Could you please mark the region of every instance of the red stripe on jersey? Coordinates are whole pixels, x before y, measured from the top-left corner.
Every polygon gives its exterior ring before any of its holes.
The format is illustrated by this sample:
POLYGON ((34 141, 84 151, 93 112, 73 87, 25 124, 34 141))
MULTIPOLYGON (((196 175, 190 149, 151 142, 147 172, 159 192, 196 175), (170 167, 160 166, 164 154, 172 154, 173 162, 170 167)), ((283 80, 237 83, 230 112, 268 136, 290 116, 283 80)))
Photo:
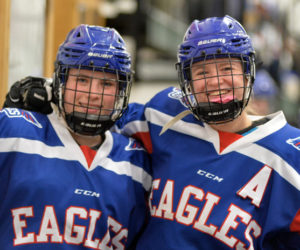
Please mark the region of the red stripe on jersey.
POLYGON ((219 135, 220 145, 220 153, 227 147, 234 142, 243 137, 244 136, 234 133, 226 132, 222 131, 218 131, 219 135))
POLYGON ((85 145, 81 145, 80 147, 82 151, 83 152, 85 157, 88 164, 88 166, 89 168, 95 156, 97 151, 96 151, 85 145))
POLYGON ((294 218, 290 226, 290 230, 293 232, 298 232, 300 235, 300 209, 299 209, 294 218))
POLYGON ((132 137, 140 141, 143 145, 147 152, 151 154, 153 152, 151 139, 150 134, 149 132, 138 132, 134 134, 132 134, 132 137))

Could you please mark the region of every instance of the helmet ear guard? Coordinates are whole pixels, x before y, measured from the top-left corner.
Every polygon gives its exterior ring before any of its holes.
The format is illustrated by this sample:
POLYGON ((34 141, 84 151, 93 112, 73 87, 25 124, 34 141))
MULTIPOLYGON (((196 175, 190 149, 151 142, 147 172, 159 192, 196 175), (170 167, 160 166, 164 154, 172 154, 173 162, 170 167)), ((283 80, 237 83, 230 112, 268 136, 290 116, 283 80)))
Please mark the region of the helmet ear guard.
MULTIPOLYGON (((182 44, 180 44, 178 52, 178 63, 175 65, 178 72, 180 86, 184 96, 187 100, 187 104, 190 109, 196 118, 209 124, 224 123, 233 120, 240 115, 248 103, 255 77, 255 52, 253 48, 249 37, 241 24, 230 16, 226 16, 221 18, 217 17, 209 18, 200 21, 196 20, 190 25, 185 34, 182 44), (219 73, 214 77, 218 77, 219 87, 213 91, 219 91, 221 101, 212 103, 208 97, 207 86, 205 87, 206 91, 203 94, 207 95, 207 102, 198 102, 197 97, 199 94, 194 91, 194 81, 192 78, 192 70, 195 63, 202 62, 204 66, 209 64, 213 64, 217 65, 221 59, 227 60, 229 65, 234 61, 238 60, 242 62, 244 90, 242 99, 238 100, 234 98, 229 102, 223 102, 221 95, 221 88, 219 80, 219 73)), ((232 93, 236 91, 234 86, 232 70, 231 72, 232 78, 232 93)), ((204 74, 205 86, 208 78, 204 74)))

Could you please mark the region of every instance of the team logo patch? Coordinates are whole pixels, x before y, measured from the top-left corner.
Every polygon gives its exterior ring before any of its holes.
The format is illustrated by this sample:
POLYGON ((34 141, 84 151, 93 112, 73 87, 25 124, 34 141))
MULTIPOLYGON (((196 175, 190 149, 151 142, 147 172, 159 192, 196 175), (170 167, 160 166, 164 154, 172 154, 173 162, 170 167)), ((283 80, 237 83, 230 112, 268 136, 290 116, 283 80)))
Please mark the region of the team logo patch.
POLYGON ((187 97, 184 97, 181 90, 175 87, 174 87, 170 93, 168 93, 168 97, 174 99, 179 100, 183 106, 188 107, 186 103, 187 103, 186 98, 187 97))
POLYGON ((38 127, 38 128, 42 128, 42 126, 37 120, 31 112, 23 110, 21 110, 14 108, 7 108, 0 111, 0 112, 4 112, 8 118, 22 118, 26 120, 28 122, 38 127))
POLYGON ((137 141, 131 138, 129 138, 129 143, 125 148, 126 151, 137 150, 142 150, 146 151, 145 150, 140 142, 137 141))
POLYGON ((300 137, 299 137, 292 139, 288 139, 286 142, 291 145, 295 148, 300 151, 300 137))

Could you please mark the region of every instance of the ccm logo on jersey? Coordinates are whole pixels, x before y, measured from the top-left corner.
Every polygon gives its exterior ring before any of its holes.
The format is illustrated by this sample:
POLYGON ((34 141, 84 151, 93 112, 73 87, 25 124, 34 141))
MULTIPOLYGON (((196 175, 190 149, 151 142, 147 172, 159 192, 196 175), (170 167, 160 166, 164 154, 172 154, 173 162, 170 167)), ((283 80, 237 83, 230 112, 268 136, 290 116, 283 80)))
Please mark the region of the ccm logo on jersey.
POLYGON ((7 117, 12 118, 22 118, 26 120, 28 122, 38 127, 38 128, 42 128, 42 126, 37 120, 31 112, 23 110, 21 110, 14 108, 7 108, 0 111, 5 113, 7 117))
POLYGON ((95 192, 87 190, 79 189, 75 189, 74 193, 80 195, 90 196, 95 197, 100 197, 100 193, 95 192))
POLYGON ((197 174, 213 180, 215 181, 222 182, 223 180, 223 178, 221 178, 215 175, 200 169, 197 171, 197 174))

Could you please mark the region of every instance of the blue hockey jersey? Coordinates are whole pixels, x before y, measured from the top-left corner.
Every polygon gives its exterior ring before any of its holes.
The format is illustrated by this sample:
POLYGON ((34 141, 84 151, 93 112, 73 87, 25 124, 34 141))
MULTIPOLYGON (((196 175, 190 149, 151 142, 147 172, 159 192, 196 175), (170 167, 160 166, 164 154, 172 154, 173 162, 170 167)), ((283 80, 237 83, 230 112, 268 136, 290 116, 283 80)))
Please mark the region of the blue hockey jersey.
POLYGON ((151 179, 147 154, 140 144, 133 140, 116 133, 106 132, 104 141, 89 166, 83 153, 64 125, 54 113, 49 116, 17 109, 3 109, 0 114, 0 249, 6 250, 17 249, 123 249, 133 244, 145 221, 146 206, 145 195, 151 186, 151 179))
POLYGON ((163 134, 159 135, 164 125, 180 113, 187 109, 180 90, 176 88, 168 88, 158 94, 145 105, 131 104, 128 111, 119 122, 117 131, 140 139, 151 155, 153 176, 152 188, 148 203, 151 213, 150 221, 139 241, 137 249, 176 249, 180 250, 203 249, 300 249, 300 130, 288 125, 282 112, 269 115, 269 121, 244 134, 229 133, 214 130, 208 125, 199 121, 191 114, 176 122, 163 134))

